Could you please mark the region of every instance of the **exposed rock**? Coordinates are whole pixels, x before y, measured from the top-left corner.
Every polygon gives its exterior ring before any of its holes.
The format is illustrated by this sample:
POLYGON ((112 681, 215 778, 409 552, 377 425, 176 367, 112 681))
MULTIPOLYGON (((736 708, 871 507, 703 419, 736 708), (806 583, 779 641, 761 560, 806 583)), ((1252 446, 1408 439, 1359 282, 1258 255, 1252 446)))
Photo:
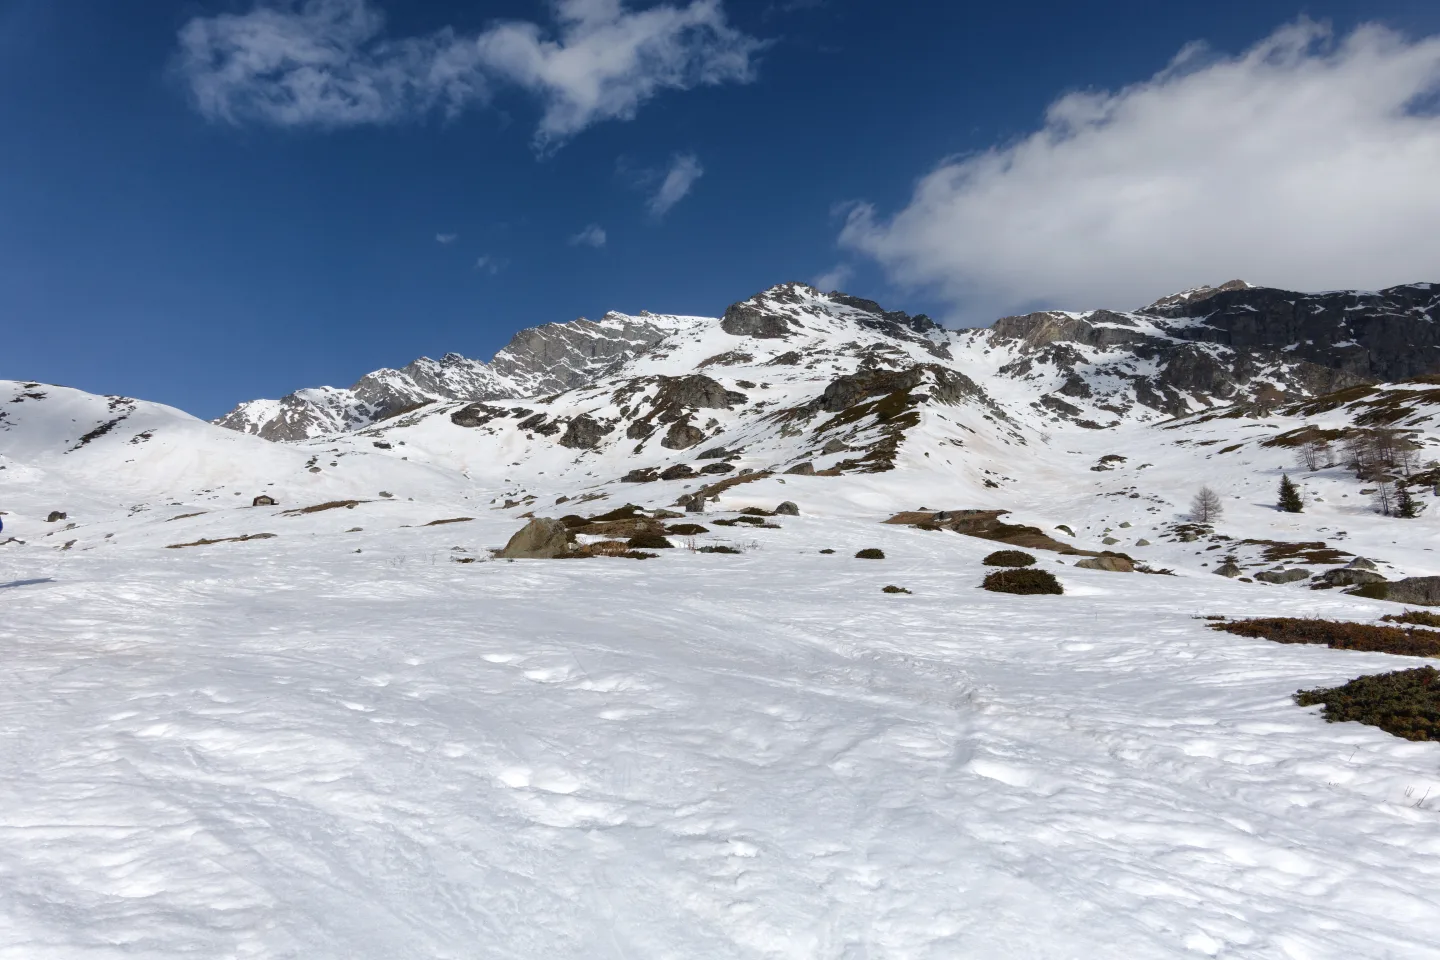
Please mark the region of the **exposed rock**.
POLYGON ((687 464, 678 464, 668 468, 660 474, 660 480, 674 480, 689 479, 697 476, 696 471, 687 464))
POLYGON ((513 536, 498 556, 505 559, 552 559, 564 556, 570 552, 570 530, 561 520, 545 518, 535 518, 513 536))
POLYGON ((807 461, 795 465, 783 472, 788 475, 793 475, 814 476, 816 472, 813 463, 807 461))
POLYGON ((1274 584, 1285 584, 1308 580, 1313 575, 1311 571, 1301 568, 1292 568, 1259 572, 1253 577, 1259 581, 1274 584))
POLYGON ((1244 570, 1236 564, 1227 562, 1221 565, 1212 571, 1214 574, 1230 578, 1240 577, 1244 570))
POLYGON ((1355 557, 1347 566, 1348 569, 1352 569, 1372 571, 1378 570, 1378 566, 1368 559, 1361 557, 1355 557))
POLYGON ((721 475, 730 473, 734 471, 735 467, 728 463, 721 462, 709 464, 702 468, 699 472, 703 475, 721 475))
POLYGON ((58 511, 53 511, 47 516, 47 521, 52 523, 66 520, 68 517, 67 513, 58 511))
POLYGON ((644 483, 653 482, 659 479, 659 468, 649 467, 647 468, 638 468, 630 471, 621 478, 622 482, 633 483, 644 483))
POLYGON ((716 459, 714 460, 726 459, 739 454, 735 451, 731 451, 722 446, 718 446, 709 449, 697 455, 697 459, 702 460, 716 459))
POLYGON ((1075 568, 1129 573, 1134 571, 1133 563, 1125 558, 1114 556, 1098 556, 1076 561, 1075 568))
POLYGON ((704 431, 685 421, 675 421, 670 428, 661 442, 662 447, 678 450, 691 448, 707 439, 704 431))
POLYGON ((507 416, 508 411, 477 402, 467 405, 453 412, 450 418, 455 425, 468 428, 474 428, 481 427, 497 419, 507 416))
POLYGON ((786 337, 790 331, 790 319, 780 314, 766 311, 752 302, 732 304, 725 312, 721 324, 722 330, 731 335, 761 339, 777 339, 786 337))
POLYGON ((1407 578, 1386 584, 1384 588, 1385 599, 1399 603, 1411 604, 1423 606, 1440 606, 1440 577, 1431 576, 1407 578))
POLYGON ((1102 544, 1109 546, 1119 544, 1121 541, 1113 537, 1106 536, 1102 540, 1102 544))
POLYGON ((1142 538, 1136 541, 1135 546, 1138 547, 1147 547, 1152 545, 1150 540, 1142 538))
POLYGON ((847 452, 850 448, 846 442, 838 438, 830 439, 822 448, 821 455, 832 455, 847 452))
POLYGON ((799 516, 800 512, 798 505, 790 501, 784 501, 775 508, 774 514, 786 516, 799 516))
POLYGON ((1386 578, 1378 573, 1363 569, 1337 568, 1325 572, 1322 577, 1323 581, 1334 586, 1359 586, 1369 584, 1386 582, 1386 578))
POLYGON ((583 414, 570 420, 565 432, 559 441, 560 445, 575 449, 595 449, 605 436, 613 430, 613 426, 602 424, 588 415, 583 414))
POLYGON ((1056 529, 1072 537, 1076 536, 1073 530, 1070 526, 1064 524, 1056 525, 1056 529))
POLYGON ((256 507, 273 506, 277 505, 277 501, 273 498, 267 495, 260 495, 252 499, 252 507, 256 507))

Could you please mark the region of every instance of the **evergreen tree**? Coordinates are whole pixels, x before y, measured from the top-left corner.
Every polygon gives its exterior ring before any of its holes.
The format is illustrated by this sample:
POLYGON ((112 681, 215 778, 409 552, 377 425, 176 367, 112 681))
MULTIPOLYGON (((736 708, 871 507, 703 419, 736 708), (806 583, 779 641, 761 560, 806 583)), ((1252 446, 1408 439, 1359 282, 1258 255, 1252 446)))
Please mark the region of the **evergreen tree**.
POLYGON ((1298 488, 1287 475, 1282 475, 1279 491, 1279 498, 1278 505, 1280 510, 1289 513, 1302 513, 1304 508, 1304 503, 1298 488))
POLYGON ((1397 486, 1395 501, 1395 516, 1402 518, 1416 518, 1419 513, 1418 505, 1407 488, 1402 484, 1397 486))

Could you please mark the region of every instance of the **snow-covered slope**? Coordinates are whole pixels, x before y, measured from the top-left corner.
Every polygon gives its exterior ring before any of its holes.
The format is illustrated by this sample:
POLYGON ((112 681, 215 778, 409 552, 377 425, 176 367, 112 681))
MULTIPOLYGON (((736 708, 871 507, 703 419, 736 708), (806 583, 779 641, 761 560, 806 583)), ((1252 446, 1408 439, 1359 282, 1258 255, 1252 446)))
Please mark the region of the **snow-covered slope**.
MULTIPOLYGON (((712 317, 646 317, 655 339, 566 389, 485 400, 426 395, 417 408, 328 435, 274 443, 149 403, 24 382, 0 387, 0 598, 8 644, 0 691, 0 957, 606 958, 1273 958, 1438 957, 1440 749, 1354 724, 1330 725, 1289 699, 1295 691, 1423 663, 1413 658, 1249 640, 1208 630, 1202 616, 1321 616, 1366 621, 1401 608, 1324 588, 1326 572, 1362 555, 1387 578, 1440 575, 1440 385, 1424 376, 1315 396, 1304 379, 1329 368, 1276 346, 1237 346, 1233 308, 1206 302, 1257 288, 1191 292, 1179 299, 1198 315, 1050 314, 1023 330, 954 332, 853 299, 786 284, 712 317), (993 510, 1077 550, 1121 552, 1165 576, 1080 569, 1075 554, 1034 551, 1065 586, 1064 596, 1009 596, 977 590, 994 542, 885 520, 924 510, 993 510), (600 515, 626 504, 697 512, 656 558, 500 562, 490 557, 530 516, 600 515), (1420 517, 1380 516, 1342 448, 1372 429, 1397 430, 1420 517), (1202 483, 1220 493, 1225 514, 1209 528, 1191 522, 1189 500, 1202 483), (1304 513, 1276 511, 1276 485, 1287 472, 1303 489, 1304 513), (1195 346, 1229 382, 1180 375, 1195 346), (800 515, 746 518, 738 511, 785 501, 800 515), (1073 412, 1045 402, 1078 375, 1090 393, 1059 393, 1073 412), (1289 584, 1261 580, 1278 569, 1307 571, 1289 584)), ((1382 337, 1354 312, 1348 328, 1374 365, 1392 362, 1382 337)))

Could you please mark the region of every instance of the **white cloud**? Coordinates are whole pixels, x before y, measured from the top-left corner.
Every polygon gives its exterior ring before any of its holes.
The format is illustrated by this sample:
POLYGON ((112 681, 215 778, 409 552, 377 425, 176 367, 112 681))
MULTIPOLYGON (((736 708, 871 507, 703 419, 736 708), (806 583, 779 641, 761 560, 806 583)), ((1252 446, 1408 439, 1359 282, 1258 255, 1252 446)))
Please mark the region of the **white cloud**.
POLYGON ((180 30, 177 69, 188 85, 197 108, 210 119, 236 123, 255 121, 281 126, 339 127, 397 122, 441 107, 452 114, 487 95, 486 81, 478 69, 478 55, 448 31, 395 41, 379 40, 384 24, 383 14, 364 0, 282 0, 276 5, 260 5, 247 14, 192 19, 180 30))
POLYGON ((605 230, 597 224, 590 224, 569 239, 570 245, 587 246, 598 249, 605 246, 608 238, 605 230))
POLYGON ((812 280, 811 285, 817 289, 825 292, 841 290, 853 275, 853 268, 847 264, 842 263, 836 265, 828 271, 819 275, 812 280))
POLYGON ((383 39, 384 16, 369 0, 267 0, 247 13, 194 18, 181 29, 176 65, 201 113, 213 120, 235 123, 258 122, 282 126, 339 127, 402 122, 439 110, 453 116, 472 104, 485 101, 494 85, 508 82, 532 93, 541 103, 542 115, 535 137, 538 146, 552 148, 595 122, 633 118, 641 105, 661 91, 753 79, 754 57, 763 44, 728 25, 720 0, 695 0, 680 6, 667 3, 632 12, 622 0, 555 0, 556 31, 548 32, 532 22, 505 22, 468 37, 448 28, 423 37, 383 39))
POLYGON ((681 154, 674 158, 658 189, 648 202, 647 207, 651 214, 657 218, 663 216, 690 192, 694 185, 703 175, 705 171, 694 154, 681 154))
POLYGON ((439 244, 448 246, 457 241, 460 236, 456 233, 438 233, 435 238, 439 244))
POLYGON ((487 254, 479 257, 476 262, 473 269, 477 272, 481 272, 486 273, 492 276, 498 274, 504 267, 508 265, 508 260, 501 259, 487 254))
POLYGON ((908 205, 887 221, 866 203, 854 206, 841 235, 841 245, 873 256, 901 286, 931 289, 954 305, 959 315, 976 321, 1032 305, 1133 307, 1186 287, 1234 279, 1307 290, 1440 279, 1440 118, 1434 109, 1440 89, 1440 37, 1409 39, 1379 26, 1364 26, 1336 42, 1325 27, 1303 20, 1280 30, 1239 57, 1217 58, 1192 45, 1152 79, 1115 92, 1070 93, 1051 104, 1043 128, 1012 144, 946 161, 920 180, 908 205))

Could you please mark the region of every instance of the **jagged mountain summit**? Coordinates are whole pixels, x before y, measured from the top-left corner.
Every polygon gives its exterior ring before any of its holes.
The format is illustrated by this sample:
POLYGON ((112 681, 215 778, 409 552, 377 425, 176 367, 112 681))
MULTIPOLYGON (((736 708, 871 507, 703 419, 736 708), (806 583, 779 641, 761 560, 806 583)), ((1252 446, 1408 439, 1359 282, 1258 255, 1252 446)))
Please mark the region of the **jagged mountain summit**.
POLYGON ((1398 380, 1440 371, 1439 292, 1426 282, 1375 292, 1297 293, 1235 282, 1185 291, 1129 313, 1045 311, 1000 319, 987 330, 949 331, 925 317, 887 310, 871 301, 787 282, 732 306, 719 318, 610 313, 603 318, 545 325, 519 332, 488 364, 452 354, 366 375, 350 389, 309 388, 280 399, 246 402, 216 423, 271 440, 297 440, 362 430, 430 404, 530 399, 633 378, 698 335, 716 350, 685 371, 666 363, 667 376, 743 368, 762 356, 767 380, 789 396, 766 404, 800 406, 830 386, 832 377, 872 370, 917 369, 926 365, 974 379, 976 394, 1007 394, 1006 410, 1030 409, 1041 417, 1099 428, 1130 418, 1176 417, 1221 404, 1250 401, 1266 406, 1372 382, 1398 380))
POLYGON ((582 319, 521 330, 488 364, 450 352, 438 361, 424 356, 400 369, 382 369, 366 375, 348 389, 324 387, 302 389, 279 400, 259 400, 243 403, 216 422, 220 426, 278 441, 290 441, 358 429, 423 404, 435 401, 497 399, 558 392, 593 381, 617 363, 644 351, 667 335, 667 327, 644 314, 635 318, 612 313, 598 321, 582 319))

